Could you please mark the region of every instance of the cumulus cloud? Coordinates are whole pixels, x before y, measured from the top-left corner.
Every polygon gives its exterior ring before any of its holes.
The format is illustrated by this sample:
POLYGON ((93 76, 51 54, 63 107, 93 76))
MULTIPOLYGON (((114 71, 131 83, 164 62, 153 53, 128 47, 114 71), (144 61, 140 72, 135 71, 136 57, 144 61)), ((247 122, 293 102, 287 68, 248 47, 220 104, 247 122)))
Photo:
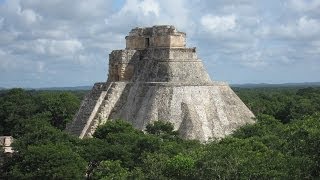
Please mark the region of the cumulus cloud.
POLYGON ((293 10, 301 12, 314 13, 319 13, 320 3, 320 1, 316 0, 307 0, 309 1, 303 0, 290 0, 288 4, 288 7, 292 8, 293 10))
POLYGON ((82 43, 77 40, 60 40, 60 41, 49 39, 37 39, 36 41, 32 43, 32 49, 33 49, 35 53, 44 55, 53 56, 59 56, 69 54, 74 54, 78 52, 83 49, 82 43))
POLYGON ((203 60, 211 75, 227 81, 236 82, 243 81, 248 82, 255 79, 248 75, 252 71, 257 72, 274 70, 287 67, 293 69, 299 65, 305 69, 310 69, 310 78, 318 70, 315 66, 320 66, 319 58, 320 50, 320 4, 318 0, 291 0, 284 2, 275 0, 265 1, 243 0, 238 1, 224 0, 189 0, 128 0, 124 1, 102 0, 67 0, 54 0, 50 1, 36 0, 5 0, 0 2, 0 86, 18 85, 23 86, 54 86, 91 84, 97 81, 104 81, 106 77, 108 58, 108 53, 114 49, 123 49, 125 45, 124 36, 133 28, 139 26, 150 26, 158 24, 171 24, 176 26, 179 30, 187 33, 187 46, 197 46, 199 55, 203 60), (242 74, 237 74, 234 67, 243 68, 242 74))
POLYGON ((234 15, 220 16, 214 16, 210 14, 208 14, 203 16, 202 16, 200 21, 203 28, 207 30, 208 31, 215 33, 216 32, 222 32, 229 31, 235 28, 236 26, 236 18, 234 15))
POLYGON ((146 1, 142 1, 138 6, 139 6, 139 10, 141 10, 146 17, 149 13, 153 13, 157 16, 159 16, 159 5, 156 1, 152 0, 144 0, 146 1))
POLYGON ((40 15, 36 14, 33 10, 27 9, 26 10, 22 10, 21 12, 21 16, 23 16, 25 20, 28 24, 31 24, 41 20, 43 18, 40 15))
POLYGON ((263 67, 268 65, 266 61, 262 58, 264 57, 262 53, 262 52, 257 51, 255 52, 247 53, 243 53, 241 56, 241 57, 240 61, 245 65, 251 67, 263 67))
POLYGON ((297 21, 290 22, 287 24, 280 25, 279 28, 274 28, 272 33, 271 35, 275 35, 275 37, 280 37, 300 40, 303 39, 307 38, 308 39, 312 39, 316 37, 320 34, 320 21, 312 18, 309 18, 305 16, 303 16, 296 20, 297 21))

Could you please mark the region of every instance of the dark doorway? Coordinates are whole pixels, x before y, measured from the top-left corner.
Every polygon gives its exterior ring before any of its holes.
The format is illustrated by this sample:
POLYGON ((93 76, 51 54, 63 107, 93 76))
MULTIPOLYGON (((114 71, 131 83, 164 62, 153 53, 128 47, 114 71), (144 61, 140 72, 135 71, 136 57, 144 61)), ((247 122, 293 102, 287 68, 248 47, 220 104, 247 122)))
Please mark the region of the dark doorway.
POLYGON ((119 69, 118 65, 115 65, 114 72, 113 71, 114 77, 114 81, 119 81, 119 71, 118 67, 119 69))
POLYGON ((150 44, 149 38, 145 38, 145 47, 148 48, 150 44))

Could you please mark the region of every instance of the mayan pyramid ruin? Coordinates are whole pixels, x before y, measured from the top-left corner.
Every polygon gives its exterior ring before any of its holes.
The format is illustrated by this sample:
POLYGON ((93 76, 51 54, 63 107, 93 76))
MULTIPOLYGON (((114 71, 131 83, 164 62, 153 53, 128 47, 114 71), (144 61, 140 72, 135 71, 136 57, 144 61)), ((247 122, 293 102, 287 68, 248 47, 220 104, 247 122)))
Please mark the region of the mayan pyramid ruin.
POLYGON ((113 50, 109 56, 109 67, 108 78, 106 82, 96 83, 90 92, 83 101, 80 108, 73 121, 68 125, 66 130, 70 133, 83 138, 92 136, 98 126, 109 120, 122 119, 131 123, 135 128, 144 130, 147 124, 151 123, 158 120, 171 122, 183 138, 190 139, 197 139, 201 141, 206 141, 212 138, 220 138, 231 133, 236 129, 243 125, 254 122, 253 118, 253 114, 232 90, 227 83, 212 81, 205 69, 201 60, 197 57, 196 48, 186 48, 186 34, 178 31, 172 26, 152 26, 154 27, 138 28, 132 29, 126 38, 126 48, 122 50, 113 50))

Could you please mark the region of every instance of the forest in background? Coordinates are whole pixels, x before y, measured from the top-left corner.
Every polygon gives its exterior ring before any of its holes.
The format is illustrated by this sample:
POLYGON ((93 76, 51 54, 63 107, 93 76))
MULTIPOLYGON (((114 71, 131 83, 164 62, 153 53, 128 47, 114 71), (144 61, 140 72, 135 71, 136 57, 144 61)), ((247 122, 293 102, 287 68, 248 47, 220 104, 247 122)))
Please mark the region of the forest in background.
POLYGON ((0 153, 0 179, 128 179, 268 179, 272 178, 283 179, 312 179, 320 177, 320 88, 316 87, 302 88, 233 88, 237 94, 256 116, 256 123, 242 127, 231 135, 221 140, 212 140, 206 144, 202 144, 194 140, 182 140, 171 124, 160 121, 148 125, 145 133, 135 129, 129 124, 121 120, 109 121, 104 125, 98 128, 93 138, 81 140, 62 131, 67 123, 71 121, 87 91, 42 91, 14 89, 0 91, 0 135, 12 135, 15 139, 13 145, 15 152, 10 156, 0 153))

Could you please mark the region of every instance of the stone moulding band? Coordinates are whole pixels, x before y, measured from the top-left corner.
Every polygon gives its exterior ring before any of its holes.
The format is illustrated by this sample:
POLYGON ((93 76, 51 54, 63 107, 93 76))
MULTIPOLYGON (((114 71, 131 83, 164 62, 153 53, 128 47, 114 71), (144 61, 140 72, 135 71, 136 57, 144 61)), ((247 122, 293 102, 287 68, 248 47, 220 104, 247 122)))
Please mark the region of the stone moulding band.
POLYGON ((188 59, 180 60, 172 59, 169 59, 165 60, 157 60, 157 62, 195 62, 202 63, 202 61, 193 59, 188 59))
POLYGON ((230 85, 226 82, 222 82, 216 81, 208 83, 190 83, 172 82, 137 82, 139 81, 131 82, 127 82, 123 81, 121 82, 117 81, 119 82, 111 82, 114 83, 124 83, 124 82, 128 84, 137 84, 141 85, 158 86, 228 86, 230 85))

